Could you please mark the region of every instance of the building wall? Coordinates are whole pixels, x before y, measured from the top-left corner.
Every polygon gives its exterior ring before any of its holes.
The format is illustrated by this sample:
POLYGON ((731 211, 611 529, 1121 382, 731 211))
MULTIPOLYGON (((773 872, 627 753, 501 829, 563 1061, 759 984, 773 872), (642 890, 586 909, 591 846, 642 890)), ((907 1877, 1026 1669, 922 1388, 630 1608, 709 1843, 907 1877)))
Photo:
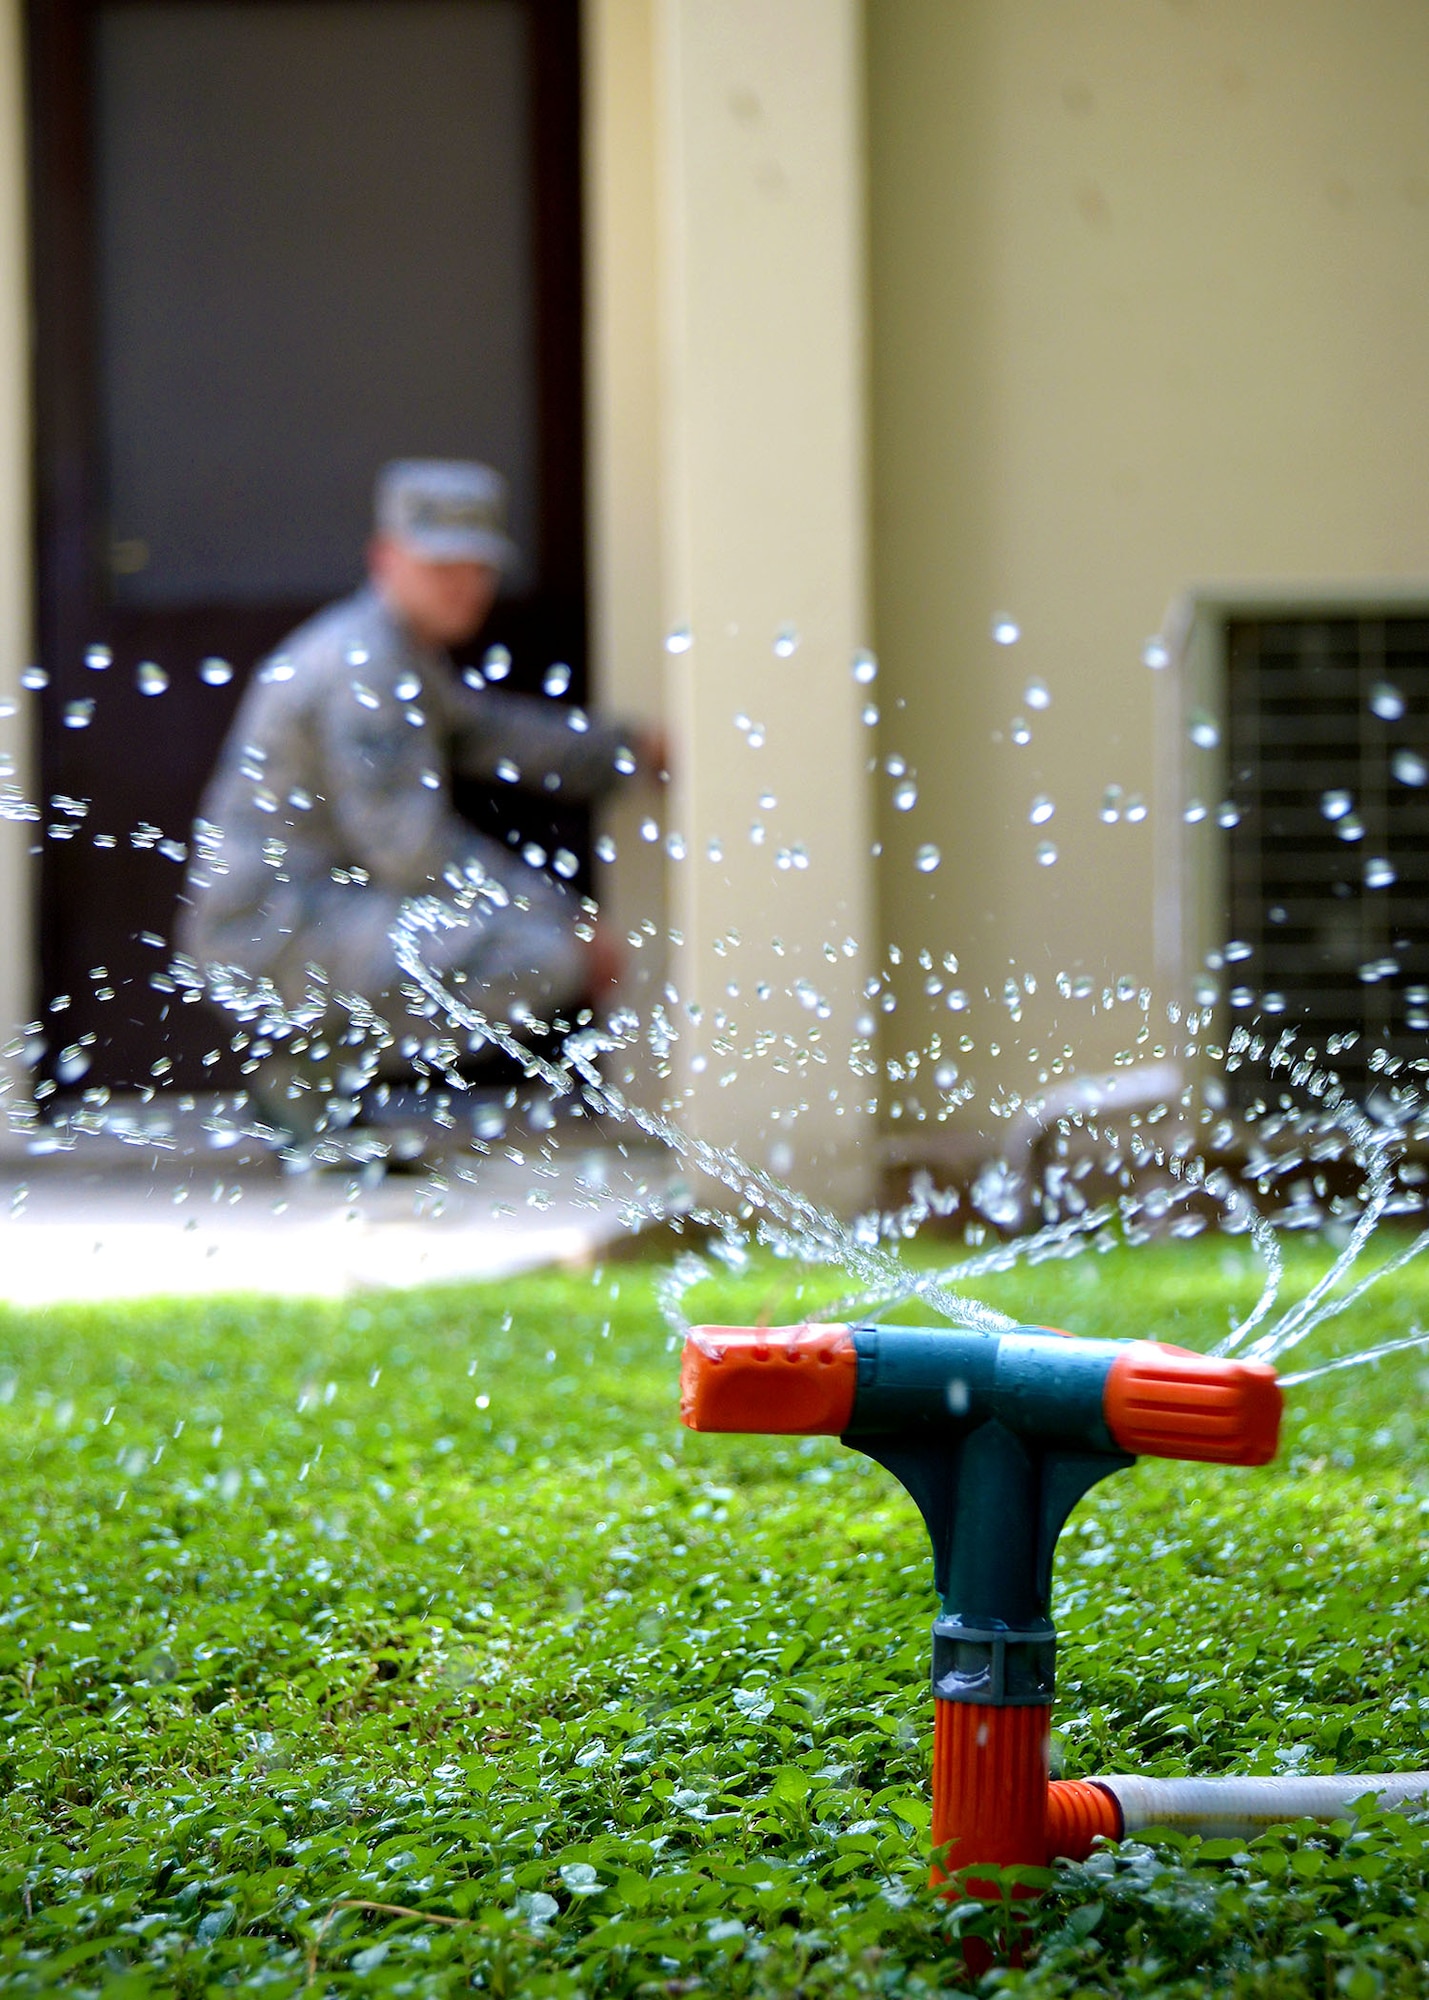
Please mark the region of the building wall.
MULTIPOLYGON (((11 787, 25 797, 33 796, 29 702, 18 682, 31 645, 30 442, 23 71, 19 0, 0 3, 0 802, 11 787)), ((31 984, 34 955, 30 893, 32 826, 0 816, 0 1045, 8 1041, 12 1025, 29 1017, 33 1003, 31 984)), ((12 1074, 11 1065, 0 1057, 0 1078, 12 1074)))
MULTIPOLYGON (((609 896, 618 928, 675 923, 680 986, 717 1007, 731 968, 715 947, 732 924, 794 952, 827 984, 846 1034, 871 941, 903 947, 901 1014, 914 1044, 934 1025, 911 964, 919 945, 959 954, 963 986, 1001 985, 1012 959, 1046 986, 1058 969, 1151 975, 1156 891, 1152 824, 1101 824, 1104 787, 1154 794, 1156 679, 1140 658, 1170 599, 1199 581, 1295 587, 1429 575, 1426 234, 1429 230, 1429 14, 1417 0, 1147 0, 876 0, 860 61, 854 0, 777 0, 744 14, 715 0, 585 0, 594 626, 597 684, 607 703, 671 723, 681 763, 664 821, 686 840, 687 860, 663 864, 626 812, 609 896), (914 766, 920 798, 904 813, 881 777, 877 920, 871 911, 860 728, 847 654, 864 640, 864 379, 871 384, 873 586, 881 752, 914 766), (864 352, 860 257, 866 158, 871 357, 864 352), (764 850, 747 843, 764 787, 781 799, 764 850), (751 753, 732 725, 742 708, 767 725, 766 748, 751 753), (810 848, 808 873, 778 872, 770 857, 790 841, 810 848), (769 639, 786 620, 804 635, 799 654, 777 662, 769 639), (821 951, 837 932, 862 948, 833 970, 821 951), (662 635, 688 621, 695 648, 667 655, 662 635), (990 636, 1003 612, 1021 628, 1010 648, 990 636), (1057 808, 1044 828, 1027 818, 1038 793, 1057 808), (925 842, 944 857, 932 874, 913 865, 925 842), (1051 693, 1045 712, 1025 704, 1034 678, 1051 693), (1033 725, 1028 746, 1010 741, 1015 715, 1033 725)), ((0 699, 11 700, 29 645, 28 409, 19 0, 0 0, 0 699)), ((32 945, 24 862, 32 830, 0 820, 0 1020, 27 1013, 32 945)), ((690 1121, 769 1160, 783 1147, 766 1094, 744 1077, 723 1090, 708 1066, 685 1071, 690 1121)), ((807 1184, 834 1189, 860 1135, 847 1110, 808 1113, 807 1184)), ((31 791, 22 711, 0 726, 21 789, 31 791)))
MULTIPOLYGON (((1429 575, 1429 286, 1429 11, 1416 0, 1258 0, 881 0, 868 10, 875 618, 883 695, 882 748, 918 765, 920 800, 910 813, 890 810, 891 779, 881 781, 883 938, 958 952, 964 986, 1000 990, 1012 960, 1046 986, 1059 969, 1150 977, 1154 961, 1154 824, 1101 823, 1104 788, 1155 792, 1157 679, 1141 660, 1171 598, 1201 579, 1296 586, 1429 575), (942 867, 923 876, 911 857, 924 840, 941 847, 942 867), (999 647, 990 627, 1005 612, 1021 627, 1018 643, 999 647), (1038 713, 1024 699, 1030 680, 1045 682, 1052 705, 1038 713), (1056 805, 1044 827, 1028 821, 1037 794, 1056 805), (1032 724, 1030 744, 1010 741, 1017 715, 1032 724), (1043 839, 1059 850, 1050 868, 1034 859, 1043 839)), ((1125 1031, 1077 1016, 1080 1054, 1107 1061, 1125 1031)), ((899 1021, 925 1005, 908 981, 899 1021)))

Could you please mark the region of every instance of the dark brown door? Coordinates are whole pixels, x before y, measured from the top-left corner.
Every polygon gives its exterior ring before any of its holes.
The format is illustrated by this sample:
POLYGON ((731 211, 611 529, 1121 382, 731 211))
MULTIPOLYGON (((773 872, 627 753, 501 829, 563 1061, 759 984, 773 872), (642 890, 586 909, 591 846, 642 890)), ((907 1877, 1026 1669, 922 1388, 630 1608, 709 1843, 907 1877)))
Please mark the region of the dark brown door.
MULTIPOLYGON (((84 1043, 88 1069, 61 1065, 60 1087, 163 1085, 191 1090, 237 1081, 221 1022, 166 990, 167 948, 194 810, 249 672, 297 620, 359 581, 373 472, 391 456, 480 456, 506 471, 522 562, 481 641, 511 647, 514 684, 536 688, 553 660, 572 667, 571 700, 585 694, 577 0, 33 0, 29 16, 36 333, 37 620, 42 668, 40 769, 46 804, 38 963, 53 1050, 84 1043)), ((535 806, 519 831, 547 831, 583 853, 584 828, 535 806)), ((471 793, 462 809, 501 832, 512 804, 471 793)))

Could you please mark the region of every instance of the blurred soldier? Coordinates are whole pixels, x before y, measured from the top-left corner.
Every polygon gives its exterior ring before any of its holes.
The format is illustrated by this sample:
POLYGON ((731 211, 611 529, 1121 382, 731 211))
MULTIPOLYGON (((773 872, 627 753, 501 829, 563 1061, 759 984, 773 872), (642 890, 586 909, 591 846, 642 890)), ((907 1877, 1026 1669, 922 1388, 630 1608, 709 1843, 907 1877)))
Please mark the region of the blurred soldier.
MULTIPOLYGON (((396 1042, 415 1026, 429 1038, 434 1024, 409 1016, 391 935, 405 900, 435 894, 451 901, 453 874, 484 885, 461 924, 421 935, 422 957, 443 978, 455 977, 480 1011, 516 1023, 578 1006, 614 977, 613 954, 598 940, 576 935, 581 915, 577 898, 507 847, 479 834, 452 809, 451 777, 504 781, 565 799, 593 801, 637 770, 658 776, 663 759, 659 739, 555 703, 462 683, 447 649, 471 639, 484 623, 513 550, 505 534, 505 482, 485 465, 404 460, 379 475, 366 586, 301 626, 259 670, 245 695, 200 808, 177 943, 199 963, 214 996, 269 982, 287 1006, 300 1005, 317 966, 334 996, 359 996, 389 1023, 396 1042)), ((256 1079, 259 1105, 288 1130, 311 1131, 318 1105, 292 1107, 298 1094, 280 1063, 256 1079)))

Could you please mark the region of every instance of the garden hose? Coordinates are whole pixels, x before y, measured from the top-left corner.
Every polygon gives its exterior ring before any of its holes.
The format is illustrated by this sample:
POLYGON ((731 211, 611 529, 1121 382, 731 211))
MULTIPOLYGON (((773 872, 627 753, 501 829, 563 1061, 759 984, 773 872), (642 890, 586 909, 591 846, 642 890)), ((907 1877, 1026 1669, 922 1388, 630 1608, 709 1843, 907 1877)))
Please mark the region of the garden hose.
POLYGON ((1047 1789, 1046 1841, 1048 1858, 1086 1859, 1098 1834, 1115 1840, 1156 1827, 1211 1838, 1252 1839, 1271 1826, 1301 1819, 1324 1821, 1352 1817, 1356 1803, 1373 1794, 1378 1808, 1421 1807, 1429 1798, 1429 1771, 1396 1774, 1155 1778, 1137 1775, 1113 1775, 1086 1781, 1054 1781, 1047 1789))

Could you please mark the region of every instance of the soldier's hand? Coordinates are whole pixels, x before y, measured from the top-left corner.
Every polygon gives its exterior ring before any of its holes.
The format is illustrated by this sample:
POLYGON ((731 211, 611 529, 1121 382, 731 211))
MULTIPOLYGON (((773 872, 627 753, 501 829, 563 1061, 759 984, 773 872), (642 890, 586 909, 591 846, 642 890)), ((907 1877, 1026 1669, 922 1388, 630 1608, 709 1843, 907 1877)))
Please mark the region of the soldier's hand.
POLYGON ((621 979, 624 968, 624 955, 611 936, 607 927, 597 921, 592 936, 586 945, 587 982, 591 998, 598 1003, 611 998, 621 979))
POLYGON ((663 726, 657 726, 642 732, 637 746, 639 761, 643 773, 659 784, 669 783, 671 762, 669 740, 663 726))

